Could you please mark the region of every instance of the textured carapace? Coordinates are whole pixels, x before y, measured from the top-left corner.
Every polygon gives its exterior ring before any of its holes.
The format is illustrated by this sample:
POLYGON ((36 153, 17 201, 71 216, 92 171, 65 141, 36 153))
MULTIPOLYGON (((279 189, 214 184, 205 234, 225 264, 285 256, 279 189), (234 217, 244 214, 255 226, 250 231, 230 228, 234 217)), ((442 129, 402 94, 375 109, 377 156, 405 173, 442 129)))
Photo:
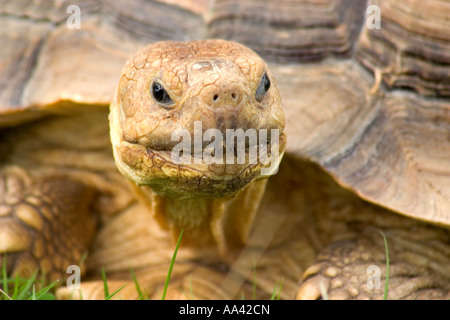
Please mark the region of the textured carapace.
MULTIPOLYGON (((69 265, 79 264, 84 252, 89 252, 81 282, 82 294, 59 290, 59 298, 105 299, 101 271, 106 271, 110 293, 122 288, 113 298, 140 298, 128 270, 134 270, 141 290, 149 298, 160 299, 181 227, 184 231, 166 298, 223 299, 244 298, 269 299, 282 282, 281 298, 383 299, 385 274, 389 274, 388 299, 450 299, 450 135, 450 2, 441 0, 245 0, 82 0, 14 1, 0 0, 0 195, 0 261, 6 261, 7 274, 28 277, 39 267, 50 280, 62 279, 69 265), (259 107, 275 96, 277 85, 283 101, 288 141, 279 172, 269 179, 254 179, 236 197, 212 198, 220 189, 211 184, 235 173, 233 166, 201 170, 201 165, 176 166, 165 160, 164 148, 173 146, 164 121, 186 121, 213 114, 202 126, 225 130, 239 125, 233 102, 242 100, 248 90, 259 107), (230 43, 219 47, 200 42, 186 44, 175 42, 172 56, 163 50, 162 43, 152 45, 130 60, 121 82, 141 89, 128 91, 130 101, 140 103, 127 110, 131 114, 125 143, 121 125, 126 114, 116 99, 113 103, 113 141, 136 178, 152 177, 151 182, 180 193, 173 197, 155 194, 149 186, 131 187, 117 170, 111 152, 107 117, 124 61, 144 46, 159 41, 188 41, 208 38, 227 39, 246 45, 263 57, 270 70, 249 50, 230 43), (199 112, 185 109, 192 101, 181 101, 196 90, 188 87, 194 76, 214 79, 214 67, 232 76, 222 79, 229 91, 216 93, 212 84, 197 92, 199 112), (193 44, 218 57, 198 59, 197 68, 188 69, 193 44), (370 267, 379 267, 380 289, 369 287, 370 267), (69 6, 80 8, 80 28, 73 29, 74 15, 68 13, 69 6), (215 101, 222 107, 222 118, 205 106, 215 101), (386 250, 380 231, 387 237, 390 270, 386 272, 386 250), (185 57, 168 67, 176 52, 185 51, 185 57), (267 94, 265 90, 264 70, 270 83, 267 94), (249 74, 243 64, 254 61, 249 74), (157 70, 156 75, 148 75, 149 68, 157 70), (183 193, 193 196, 187 199, 177 196, 183 193), (200 190, 211 191, 198 198, 200 190)), ((248 109, 248 114, 268 112, 259 121, 274 121, 267 104, 265 109, 248 109)), ((245 169, 239 172, 252 178, 253 171, 245 169)), ((246 183, 240 176, 227 181, 237 182, 246 183)))

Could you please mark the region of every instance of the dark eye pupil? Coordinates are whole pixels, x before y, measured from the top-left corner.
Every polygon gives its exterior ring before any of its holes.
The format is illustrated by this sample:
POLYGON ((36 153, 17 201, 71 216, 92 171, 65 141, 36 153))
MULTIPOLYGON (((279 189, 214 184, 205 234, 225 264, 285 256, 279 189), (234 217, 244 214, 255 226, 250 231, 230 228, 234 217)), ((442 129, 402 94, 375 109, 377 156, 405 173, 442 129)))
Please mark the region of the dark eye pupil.
POLYGON ((261 101, 265 96, 270 87, 271 84, 269 79, 266 73, 262 76, 262 77, 256 93, 255 97, 257 101, 261 101))
POLYGON ((159 103, 164 104, 168 104, 174 101, 169 97, 169 95, 162 85, 159 83, 155 82, 152 86, 152 94, 154 99, 159 103))
POLYGON ((268 79, 267 74, 264 74, 263 78, 265 91, 267 92, 269 89, 271 84, 269 78, 268 79))

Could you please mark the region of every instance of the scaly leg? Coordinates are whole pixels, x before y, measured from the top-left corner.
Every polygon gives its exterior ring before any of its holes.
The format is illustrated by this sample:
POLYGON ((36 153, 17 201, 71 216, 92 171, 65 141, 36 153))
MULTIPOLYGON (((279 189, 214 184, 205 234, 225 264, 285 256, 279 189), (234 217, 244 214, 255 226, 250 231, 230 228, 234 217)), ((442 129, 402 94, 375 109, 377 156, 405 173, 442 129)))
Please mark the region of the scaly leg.
POLYGON ((96 221, 93 205, 97 197, 96 190, 81 183, 62 176, 45 176, 38 178, 31 178, 25 170, 17 166, 8 166, 2 168, 0 172, 0 258, 2 262, 6 256, 7 271, 12 275, 18 274, 25 277, 29 276, 38 268, 46 274, 48 280, 54 280, 66 274, 66 270, 69 265, 79 265, 82 256, 89 248, 96 230, 96 221))
MULTIPOLYGON (((353 239, 343 240, 335 242, 326 247, 318 256, 314 264, 305 271, 301 285, 297 295, 297 299, 383 299, 385 290, 386 272, 386 260, 385 247, 382 236, 374 227, 353 239)), ((389 260, 389 275, 387 299, 450 299, 450 253, 447 245, 450 240, 450 235, 448 231, 424 225, 410 230, 389 230, 385 232, 387 237, 389 260)))

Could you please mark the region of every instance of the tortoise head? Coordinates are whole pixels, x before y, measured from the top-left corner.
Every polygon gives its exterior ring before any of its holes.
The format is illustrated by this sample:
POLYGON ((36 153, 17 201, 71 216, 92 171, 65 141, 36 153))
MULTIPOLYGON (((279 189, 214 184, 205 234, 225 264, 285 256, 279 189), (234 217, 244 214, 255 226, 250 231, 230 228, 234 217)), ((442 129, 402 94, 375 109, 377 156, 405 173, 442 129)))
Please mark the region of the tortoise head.
POLYGON ((284 150, 286 140, 284 132, 285 118, 277 85, 267 65, 255 52, 240 44, 222 40, 204 40, 188 42, 160 42, 149 45, 127 61, 117 87, 110 114, 111 137, 116 164, 123 175, 138 185, 149 185, 157 194, 180 198, 190 198, 201 197, 212 198, 232 196, 255 179, 275 172, 284 150))

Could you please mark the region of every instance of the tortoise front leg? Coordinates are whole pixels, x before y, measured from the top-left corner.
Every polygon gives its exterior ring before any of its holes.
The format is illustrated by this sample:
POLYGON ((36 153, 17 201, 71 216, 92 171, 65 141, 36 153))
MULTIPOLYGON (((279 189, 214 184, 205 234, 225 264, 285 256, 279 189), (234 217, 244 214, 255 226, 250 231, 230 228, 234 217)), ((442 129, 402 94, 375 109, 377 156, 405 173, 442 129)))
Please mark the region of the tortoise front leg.
POLYGON ((97 198, 96 191, 80 182, 60 176, 45 176, 38 178, 31 178, 24 169, 16 166, 3 167, 0 172, 0 258, 2 262, 6 256, 7 271, 11 275, 19 274, 24 277, 30 276, 37 268, 45 273, 48 280, 54 280, 66 274, 66 270, 69 265, 78 265, 83 255, 89 248, 96 230, 96 219, 94 213, 94 204, 97 198))
MULTIPOLYGON (((297 297, 299 299, 381 299, 385 298, 386 268, 386 255, 384 242, 381 234, 374 227, 370 230, 358 235, 353 239, 336 241, 325 248, 318 256, 314 264, 305 271, 297 297)), ((450 239, 448 231, 428 226, 417 227, 412 230, 391 230, 386 232, 388 246, 389 264, 387 299, 450 299, 450 257, 447 246, 450 239)))

